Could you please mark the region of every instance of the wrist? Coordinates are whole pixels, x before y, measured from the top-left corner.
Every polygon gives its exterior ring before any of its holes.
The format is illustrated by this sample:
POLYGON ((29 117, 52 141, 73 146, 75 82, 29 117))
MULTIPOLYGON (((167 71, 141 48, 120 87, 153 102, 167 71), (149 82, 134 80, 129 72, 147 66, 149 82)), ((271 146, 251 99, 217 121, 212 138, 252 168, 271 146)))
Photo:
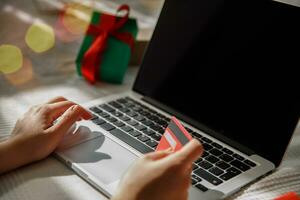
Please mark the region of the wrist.
POLYGON ((20 151, 16 140, 15 137, 12 137, 7 140, 0 143, 0 164, 1 162, 0 169, 0 174, 4 173, 17 168, 25 164, 26 164, 26 159, 22 156, 20 151))

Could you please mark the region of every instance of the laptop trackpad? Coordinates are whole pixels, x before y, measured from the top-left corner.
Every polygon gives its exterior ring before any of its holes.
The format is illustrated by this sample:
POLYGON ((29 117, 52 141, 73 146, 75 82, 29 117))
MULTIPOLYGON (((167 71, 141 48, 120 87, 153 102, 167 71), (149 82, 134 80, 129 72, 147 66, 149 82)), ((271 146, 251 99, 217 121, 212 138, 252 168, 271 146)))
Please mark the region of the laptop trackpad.
POLYGON ((102 135, 96 138, 77 145, 63 151, 59 153, 61 153, 69 159, 73 163, 75 163, 95 177, 100 181, 105 184, 109 184, 121 178, 128 168, 137 157, 137 156, 115 142, 109 138, 102 135))

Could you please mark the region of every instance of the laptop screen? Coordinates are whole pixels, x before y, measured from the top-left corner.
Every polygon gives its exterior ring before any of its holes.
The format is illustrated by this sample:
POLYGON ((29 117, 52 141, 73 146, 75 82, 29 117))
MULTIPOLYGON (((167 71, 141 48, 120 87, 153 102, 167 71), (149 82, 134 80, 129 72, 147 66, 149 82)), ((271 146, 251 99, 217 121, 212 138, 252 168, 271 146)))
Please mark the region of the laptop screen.
POLYGON ((166 0, 153 36, 134 86, 134 90, 171 112, 181 113, 181 119, 191 119, 192 125, 209 132, 220 139, 241 148, 250 150, 272 161, 277 165, 280 163, 299 118, 299 89, 300 85, 298 69, 300 68, 299 50, 300 46, 300 8, 278 2, 263 0, 226 0, 226 9, 224 0, 186 0, 182 1, 166 0))

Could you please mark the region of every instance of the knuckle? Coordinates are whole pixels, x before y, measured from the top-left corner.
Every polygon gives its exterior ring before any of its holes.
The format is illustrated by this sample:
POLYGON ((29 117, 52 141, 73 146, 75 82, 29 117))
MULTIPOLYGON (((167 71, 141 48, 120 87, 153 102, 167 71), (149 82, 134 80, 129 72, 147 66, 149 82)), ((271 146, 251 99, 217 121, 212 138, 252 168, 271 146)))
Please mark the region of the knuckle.
POLYGON ((44 105, 42 105, 40 109, 41 112, 47 114, 51 111, 50 106, 46 104, 44 105))

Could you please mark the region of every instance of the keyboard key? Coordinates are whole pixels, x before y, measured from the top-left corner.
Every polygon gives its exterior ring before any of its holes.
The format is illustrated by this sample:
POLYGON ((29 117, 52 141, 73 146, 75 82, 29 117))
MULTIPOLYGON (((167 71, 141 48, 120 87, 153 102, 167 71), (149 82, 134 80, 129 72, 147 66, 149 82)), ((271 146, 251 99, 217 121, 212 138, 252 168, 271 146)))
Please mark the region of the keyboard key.
POLYGON ((160 120, 157 121, 158 124, 162 126, 166 124, 169 124, 165 121, 160 119, 160 120))
POLYGON ((191 184, 194 185, 198 182, 196 180, 192 178, 191 180, 191 184))
POLYGON ((202 158, 198 158, 195 162, 196 163, 202 162, 204 160, 202 158))
POLYGON ((101 124, 100 127, 107 131, 110 131, 116 128, 112 125, 108 123, 103 123, 105 124, 101 124))
POLYGON ((235 160, 230 163, 230 164, 239 169, 243 171, 246 171, 250 169, 251 168, 247 165, 238 160, 235 160))
POLYGON ((105 120, 99 118, 91 121, 94 121, 92 122, 98 125, 100 125, 106 123, 105 120))
POLYGON ((113 112, 116 110, 106 104, 103 104, 99 106, 101 107, 101 108, 108 112, 113 112))
POLYGON ((232 156, 237 159, 241 161, 245 159, 245 158, 237 154, 233 154, 232 156))
POLYGON ((95 106, 95 107, 88 108, 90 109, 90 110, 96 113, 101 113, 102 111, 102 110, 95 106))
POLYGON ((202 180, 202 179, 194 174, 192 174, 192 178, 198 182, 201 182, 202 180))
POLYGON ((241 171, 233 167, 231 167, 225 171, 233 173, 237 175, 241 173, 241 171))
POLYGON ((131 109, 137 112, 142 110, 142 108, 138 106, 136 106, 131 109))
POLYGON ((97 115, 93 114, 92 113, 92 118, 89 120, 93 120, 92 121, 99 118, 97 115))
POLYGON ((130 118, 126 116, 123 116, 118 118, 124 121, 129 121, 130 119, 130 118))
POLYGON ((214 185, 218 185, 222 183, 223 181, 211 174, 200 168, 195 171, 194 172, 195 174, 204 179, 210 183, 214 185))
POLYGON ((160 130, 161 128, 161 127, 156 125, 152 125, 151 127, 150 125, 150 128, 156 131, 160 130))
POLYGON ((209 151, 212 155, 219 157, 217 156, 219 156, 223 154, 221 151, 215 148, 209 151))
POLYGON ((145 117, 141 116, 142 115, 138 115, 133 118, 136 119, 137 121, 141 121, 140 122, 145 120, 145 117))
POLYGON ((206 143, 204 143, 202 144, 204 149, 207 151, 211 150, 213 147, 210 145, 206 143))
POLYGON ((190 128, 186 127, 185 128, 190 134, 192 131, 190 128))
POLYGON ((145 116, 145 117, 150 115, 150 113, 145 110, 141 110, 140 112, 139 110, 139 114, 143 116, 145 116))
POLYGON ((213 143, 211 142, 213 141, 208 138, 204 137, 201 139, 207 143, 213 143))
POLYGON ((128 133, 134 137, 137 137, 141 135, 143 135, 139 132, 134 130, 132 131, 131 131, 128 133))
POLYGON ((218 157, 226 162, 229 162, 233 160, 234 158, 233 157, 226 154, 224 154, 222 155, 218 157))
POLYGON ((161 137, 161 135, 157 134, 152 134, 154 135, 150 135, 150 137, 157 141, 160 141, 161 137))
POLYGON ((152 140, 147 142, 146 143, 146 144, 154 148, 158 145, 158 143, 152 140))
POLYGON ((205 192, 209 189, 207 188, 201 184, 198 184, 194 186, 199 189, 203 192, 205 192))
POLYGON ((119 110, 124 113, 127 113, 131 111, 127 108, 120 108, 119 110))
POLYGON ((121 128, 121 129, 127 132, 129 132, 133 130, 134 129, 128 126, 124 126, 122 127, 121 128))
POLYGON ((159 134, 164 134, 165 130, 162 128, 158 129, 157 132, 161 133, 159 134))
POLYGON ((218 176, 224 173, 224 171, 217 167, 214 167, 212 168, 208 171, 217 176, 218 176))
POLYGON ((129 111, 131 112, 127 112, 127 115, 131 117, 133 117, 137 116, 137 113, 133 111, 129 111))
POLYGON ((145 142, 149 140, 150 140, 150 138, 144 135, 142 135, 138 137, 139 140, 143 142, 145 142))
POLYGON ((205 158, 205 159, 211 163, 216 163, 221 159, 219 159, 216 157, 212 155, 205 158))
POLYGON ((114 126, 121 127, 126 125, 124 123, 120 121, 117 121, 112 124, 116 125, 114 126))
POLYGON ((208 169, 212 167, 213 165, 210 163, 206 161, 201 161, 203 162, 198 163, 199 166, 205 169, 208 169))
POLYGON ((252 167, 254 167, 257 165, 255 163, 249 160, 246 160, 243 162, 252 167))
POLYGON ((143 133, 149 136, 155 134, 155 132, 151 130, 147 129, 146 129, 142 131, 143 133))
POLYGON ((119 112, 115 112, 111 114, 113 114, 113 115, 119 118, 123 116, 123 114, 119 112))
POLYGON ((100 115, 100 116, 104 118, 106 118, 110 116, 110 115, 104 112, 98 114, 100 115))
POLYGON ((240 174, 241 172, 238 170, 232 167, 228 169, 226 173, 220 176, 221 179, 225 180, 225 181, 230 179, 240 174))
POLYGON ((124 107, 115 101, 111 101, 110 103, 109 101, 109 105, 110 105, 118 109, 124 107))
POLYGON ((223 148, 220 144, 213 142, 211 145, 218 149, 222 149, 223 148))
POLYGON ((202 155, 202 158, 204 158, 208 156, 209 155, 211 155, 206 151, 204 151, 202 155))
POLYGON ((230 172, 228 172, 220 176, 220 178, 226 181, 238 175, 230 172))
POLYGON ((117 119, 113 117, 109 117, 107 118, 106 119, 106 120, 112 123, 117 121, 117 119))
POLYGON ((129 103, 125 103, 124 106, 130 108, 134 107, 135 105, 135 104, 128 102, 129 103))
POLYGON ((230 167, 231 166, 223 161, 221 161, 219 162, 215 165, 224 170, 230 167))
POLYGON ((147 126, 150 126, 155 124, 149 120, 145 120, 141 122, 143 123, 143 124, 147 126))
POLYGON ((222 151, 230 155, 234 154, 232 153, 234 152, 226 148, 223 148, 222 151))
POLYGON ((138 122, 134 120, 129 120, 131 121, 127 121, 128 124, 132 126, 135 126, 139 124, 138 122))
POLYGON ((111 134, 134 148, 140 152, 144 154, 146 153, 153 152, 153 150, 149 147, 139 141, 134 138, 133 138, 125 133, 119 129, 115 129, 109 132, 111 133, 111 134))
POLYGON ((198 138, 202 138, 203 136, 197 132, 192 132, 192 135, 198 138))
POLYGON ((147 129, 145 126, 141 125, 138 125, 134 127, 136 128, 136 129, 140 131, 147 129))
POLYGON ((193 164, 193 170, 195 170, 200 167, 194 163, 193 164))

